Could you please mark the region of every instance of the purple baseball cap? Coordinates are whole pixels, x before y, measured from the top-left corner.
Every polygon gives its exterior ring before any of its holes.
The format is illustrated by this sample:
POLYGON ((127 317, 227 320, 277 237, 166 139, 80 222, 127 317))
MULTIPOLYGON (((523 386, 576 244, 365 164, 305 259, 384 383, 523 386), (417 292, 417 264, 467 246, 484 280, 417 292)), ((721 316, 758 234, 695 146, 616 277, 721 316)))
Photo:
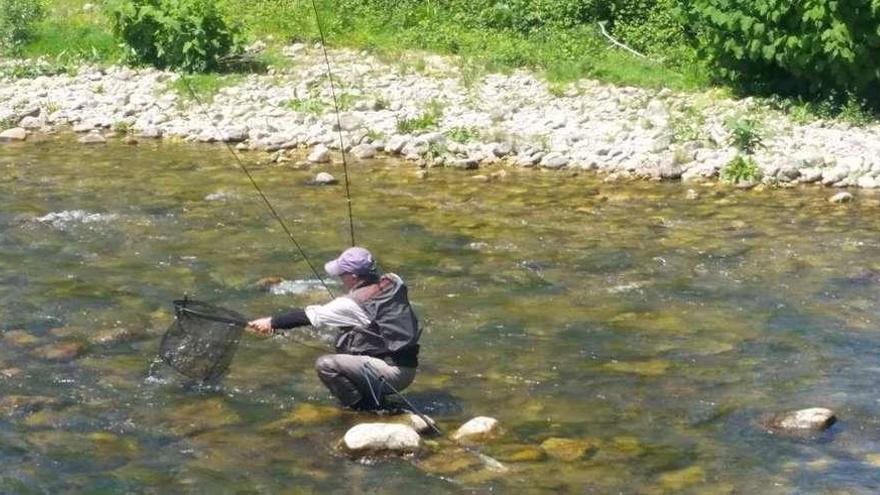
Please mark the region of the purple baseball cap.
POLYGON ((342 252, 339 257, 326 263, 324 266, 326 272, 330 275, 335 276, 339 276, 345 273, 349 273, 357 275, 365 275, 375 270, 375 264, 372 255, 367 249, 360 247, 351 247, 342 252))

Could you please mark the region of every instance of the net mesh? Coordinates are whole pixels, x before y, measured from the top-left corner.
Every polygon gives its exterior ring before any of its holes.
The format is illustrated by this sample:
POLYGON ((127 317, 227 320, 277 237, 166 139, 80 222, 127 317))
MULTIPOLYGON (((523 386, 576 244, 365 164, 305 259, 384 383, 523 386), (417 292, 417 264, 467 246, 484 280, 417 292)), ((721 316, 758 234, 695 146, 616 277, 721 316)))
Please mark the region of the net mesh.
POLYGON ((225 374, 233 358, 247 321, 243 315, 233 311, 202 302, 189 300, 174 301, 175 311, 175 319, 166 332, 160 345, 159 355, 162 360, 182 374, 190 378, 206 381, 216 380, 225 374))

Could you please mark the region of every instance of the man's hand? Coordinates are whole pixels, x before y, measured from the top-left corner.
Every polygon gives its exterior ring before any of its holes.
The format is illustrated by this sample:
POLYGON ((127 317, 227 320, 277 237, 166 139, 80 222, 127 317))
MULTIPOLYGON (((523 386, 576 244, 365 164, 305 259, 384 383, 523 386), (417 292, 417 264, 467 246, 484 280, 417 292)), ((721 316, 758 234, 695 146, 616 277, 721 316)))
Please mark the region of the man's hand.
POLYGON ((249 322, 246 329, 251 332, 263 335, 271 335, 273 330, 272 325, 272 317, 264 317, 249 322))

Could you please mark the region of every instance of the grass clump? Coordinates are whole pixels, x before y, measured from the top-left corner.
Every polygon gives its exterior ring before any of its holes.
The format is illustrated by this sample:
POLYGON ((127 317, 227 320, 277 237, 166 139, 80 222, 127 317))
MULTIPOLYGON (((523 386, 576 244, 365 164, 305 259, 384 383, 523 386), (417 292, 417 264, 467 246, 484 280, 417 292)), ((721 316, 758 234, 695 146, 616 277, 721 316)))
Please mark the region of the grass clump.
POLYGON ((208 103, 212 102, 217 93, 223 88, 236 85, 242 81, 245 76, 238 74, 228 74, 208 73, 206 74, 183 74, 171 83, 172 90, 178 94, 182 99, 187 100, 193 99, 193 92, 199 100, 208 103))
POLYGON ((756 180, 760 177, 760 171, 756 162, 751 156, 737 154, 729 163, 724 166, 720 172, 720 177, 723 181, 734 184, 741 182, 748 182, 756 180))
POLYGON ((670 126, 673 138, 673 142, 682 143, 692 141, 700 141, 706 136, 703 129, 706 120, 705 115, 696 108, 689 105, 684 107, 680 113, 674 113, 670 120, 670 126))
POLYGON ((412 119, 406 118, 398 120, 397 125, 397 131, 402 134, 411 134, 418 131, 437 127, 443 115, 443 110, 442 106, 438 101, 434 100, 429 104, 427 109, 420 115, 412 119))
POLYGON ((36 29, 36 25, 45 15, 45 8, 42 0, 0 0, 0 53, 7 53, 16 54, 33 36, 36 29))
POLYGON ((285 106, 292 111, 319 115, 327 111, 328 105, 319 99, 315 98, 310 98, 302 99, 298 98, 286 102, 285 106))
POLYGON ((739 151, 749 155, 753 154, 758 147, 763 147, 763 128, 760 122, 755 119, 740 116, 731 118, 726 122, 727 127, 730 133, 728 139, 728 143, 739 151))
POLYGON ((474 127, 455 127, 445 132, 446 137, 455 142, 462 143, 478 140, 481 134, 478 128, 474 127))

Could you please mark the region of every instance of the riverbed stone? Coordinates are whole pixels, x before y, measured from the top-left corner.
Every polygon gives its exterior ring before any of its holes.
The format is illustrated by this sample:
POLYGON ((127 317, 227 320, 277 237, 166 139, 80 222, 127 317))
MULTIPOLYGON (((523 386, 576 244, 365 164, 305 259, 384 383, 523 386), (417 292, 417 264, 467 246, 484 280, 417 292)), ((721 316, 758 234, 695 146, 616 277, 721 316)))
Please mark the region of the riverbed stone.
POLYGON ((376 154, 376 149, 373 145, 364 143, 356 146, 351 149, 351 153, 355 158, 363 160, 373 158, 376 154))
POLYGON ((307 425, 314 425, 334 420, 342 416, 343 412, 339 407, 323 406, 310 403, 305 403, 300 405, 283 417, 264 426, 261 430, 280 430, 307 425))
POLYGON ((51 361, 58 361, 62 362, 74 360, 81 355, 86 348, 81 342, 69 341, 67 342, 58 342, 45 345, 33 350, 31 353, 34 357, 51 361))
POLYGON ((129 327, 113 327, 96 330, 88 335, 89 344, 98 345, 114 345, 127 342, 131 342, 141 337, 145 336, 145 332, 141 332, 129 327))
POLYGON ((452 435, 452 440, 463 443, 475 443, 493 439, 500 434, 500 424, 497 419, 484 416, 479 416, 471 419, 457 429, 452 435))
POLYGON ((59 400, 53 397, 38 395, 18 395, 12 394, 0 397, 0 414, 9 416, 14 414, 27 413, 38 411, 46 407, 51 407, 59 404, 59 400))
POLYGON ((768 425, 771 430, 786 432, 819 432, 825 430, 835 423, 837 419, 835 414, 832 410, 825 408, 809 408, 800 410, 778 414, 769 420, 768 425))
POLYGON ((39 338, 23 330, 13 330, 4 332, 3 339, 5 343, 17 346, 27 346, 35 344, 39 342, 39 338))
POLYGON ((845 191, 836 194, 830 198, 829 197, 829 202, 836 204, 842 204, 851 202, 854 200, 854 196, 850 193, 845 191))
POLYGON ((551 152, 541 158, 540 162, 540 166, 544 168, 553 169, 557 169, 565 167, 569 163, 570 159, 566 156, 561 153, 557 152, 551 152))
POLYGON ((326 163, 330 161, 330 151, 324 144, 319 144, 310 152, 307 158, 308 161, 314 163, 326 163))
POLYGON ((858 187, 868 189, 872 189, 880 187, 880 183, 876 178, 866 175, 858 178, 857 185, 858 187))
POLYGON ((544 449, 534 445, 512 444, 500 446, 492 450, 492 456, 501 461, 510 463, 539 462, 544 460, 548 457, 544 449))
POLYGON ((419 435, 412 427, 402 424, 380 423, 363 423, 353 427, 347 431, 342 440, 342 447, 348 452, 358 454, 402 454, 414 452, 421 446, 421 440, 419 435))
POLYGON ((314 184, 321 185, 332 185, 338 183, 337 179, 331 174, 326 172, 320 172, 315 176, 314 181, 313 179, 314 184))
POLYGON ((0 133, 0 142, 7 141, 22 141, 26 140, 27 136, 27 132, 24 128, 18 127, 5 130, 0 133))
POLYGON ((105 144, 107 141, 105 137, 102 134, 94 132, 92 132, 83 136, 78 139, 78 143, 83 144, 91 145, 92 144, 105 144))
POLYGON ((187 436, 202 432, 240 423, 242 418, 220 398, 212 398, 193 402, 187 405, 172 410, 168 417, 168 427, 171 432, 180 436, 187 436))
POLYGON ((546 440, 541 444, 541 449, 549 456, 555 459, 567 462, 575 461, 584 457, 588 451, 595 447, 595 442, 582 439, 574 439, 553 437, 546 440))
POLYGON ((436 475, 451 475, 472 469, 482 465, 483 463, 479 456, 468 450, 457 448, 447 448, 422 459, 417 462, 417 466, 424 471, 436 475))

